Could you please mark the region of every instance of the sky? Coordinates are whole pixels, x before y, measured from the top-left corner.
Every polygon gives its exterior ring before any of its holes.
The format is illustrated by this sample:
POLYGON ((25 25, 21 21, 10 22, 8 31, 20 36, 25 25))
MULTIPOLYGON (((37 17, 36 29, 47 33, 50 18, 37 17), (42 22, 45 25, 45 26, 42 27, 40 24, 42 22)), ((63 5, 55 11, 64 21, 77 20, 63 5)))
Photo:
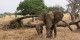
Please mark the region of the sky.
MULTIPOLYGON (((22 0, 0 0, 0 13, 9 12, 13 13, 17 10, 16 9, 21 1, 24 1, 22 0)), ((66 9, 66 5, 69 3, 65 0, 44 0, 45 5, 47 5, 49 7, 56 6, 54 5, 59 5, 66 9)))

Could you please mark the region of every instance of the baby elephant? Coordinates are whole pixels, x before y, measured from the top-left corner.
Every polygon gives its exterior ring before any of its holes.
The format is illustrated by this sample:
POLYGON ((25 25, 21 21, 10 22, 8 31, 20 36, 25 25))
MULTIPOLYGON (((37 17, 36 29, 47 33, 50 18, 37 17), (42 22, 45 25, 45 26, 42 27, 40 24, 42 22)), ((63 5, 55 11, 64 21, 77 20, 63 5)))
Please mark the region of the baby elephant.
POLYGON ((42 21, 39 21, 36 26, 36 30, 38 34, 42 34, 42 32, 44 24, 42 21))

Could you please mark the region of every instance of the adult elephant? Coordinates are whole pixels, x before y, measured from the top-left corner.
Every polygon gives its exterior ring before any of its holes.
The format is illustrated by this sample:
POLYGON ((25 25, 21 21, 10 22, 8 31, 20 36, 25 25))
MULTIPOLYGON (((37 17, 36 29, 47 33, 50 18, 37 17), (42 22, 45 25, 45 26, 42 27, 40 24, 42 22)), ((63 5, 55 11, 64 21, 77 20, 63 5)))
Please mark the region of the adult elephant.
POLYGON ((42 34, 43 27, 41 26, 45 25, 46 27, 46 32, 47 36, 45 37, 49 38, 52 37, 52 32, 54 29, 54 36, 56 37, 57 32, 56 31, 56 25, 55 27, 56 23, 58 23, 60 21, 64 22, 67 26, 68 25, 69 28, 72 32, 72 30, 69 25, 69 24, 62 20, 63 16, 64 16, 61 12, 55 11, 56 12, 49 11, 48 13, 44 13, 39 15, 39 20, 43 22, 40 22, 37 26, 36 24, 36 29, 38 34, 42 34))

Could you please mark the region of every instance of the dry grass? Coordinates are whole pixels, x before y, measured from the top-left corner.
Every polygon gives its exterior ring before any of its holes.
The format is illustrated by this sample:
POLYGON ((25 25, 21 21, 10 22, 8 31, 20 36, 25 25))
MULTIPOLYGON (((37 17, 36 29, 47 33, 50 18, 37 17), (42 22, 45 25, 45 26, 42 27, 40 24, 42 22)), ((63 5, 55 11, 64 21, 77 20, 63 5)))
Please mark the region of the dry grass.
MULTIPOLYGON (((79 36, 80 37, 80 31, 71 32, 67 27, 57 27, 57 37, 56 38, 54 38, 54 34, 52 38, 49 39, 48 38, 46 38, 46 30, 44 26, 43 35, 41 35, 39 36, 37 35, 35 28, 25 28, 26 29, 0 30, 0 40, 80 40, 79 36)), ((14 18, 6 17, 5 18, 0 18, 0 24, 5 24, 10 21, 9 20, 15 19, 14 18)), ((64 20, 70 20, 68 18, 69 18, 68 15, 66 14, 66 16, 65 16, 66 19, 63 18, 64 20), (68 18, 67 18, 68 17, 68 18)), ((75 25, 70 26, 75 30, 76 29, 76 26, 75 25)), ((29 20, 24 20, 24 21, 28 21, 31 20, 30 18, 29 20)), ((0 26, 1 28, 2 26, 0 26)), ((53 32, 53 34, 55 33, 53 32)))

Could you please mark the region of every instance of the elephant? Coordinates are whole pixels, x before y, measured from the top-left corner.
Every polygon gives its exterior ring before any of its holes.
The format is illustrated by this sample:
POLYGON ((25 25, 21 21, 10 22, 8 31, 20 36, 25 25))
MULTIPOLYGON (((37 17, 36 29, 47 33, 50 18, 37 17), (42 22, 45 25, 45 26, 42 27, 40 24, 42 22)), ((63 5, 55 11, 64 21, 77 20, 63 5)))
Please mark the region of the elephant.
POLYGON ((60 21, 64 22, 67 26, 68 25, 69 28, 72 32, 72 30, 69 25, 69 24, 62 20, 63 16, 64 16, 63 13, 59 12, 60 11, 56 11, 54 12, 50 11, 46 13, 44 13, 39 15, 39 20, 42 21, 42 22, 37 25, 36 24, 36 29, 38 34, 42 34, 43 27, 45 24, 46 28, 46 34, 47 36, 45 37, 50 38, 52 37, 52 32, 54 29, 54 36, 56 37, 57 34, 56 29, 56 24, 60 21))

